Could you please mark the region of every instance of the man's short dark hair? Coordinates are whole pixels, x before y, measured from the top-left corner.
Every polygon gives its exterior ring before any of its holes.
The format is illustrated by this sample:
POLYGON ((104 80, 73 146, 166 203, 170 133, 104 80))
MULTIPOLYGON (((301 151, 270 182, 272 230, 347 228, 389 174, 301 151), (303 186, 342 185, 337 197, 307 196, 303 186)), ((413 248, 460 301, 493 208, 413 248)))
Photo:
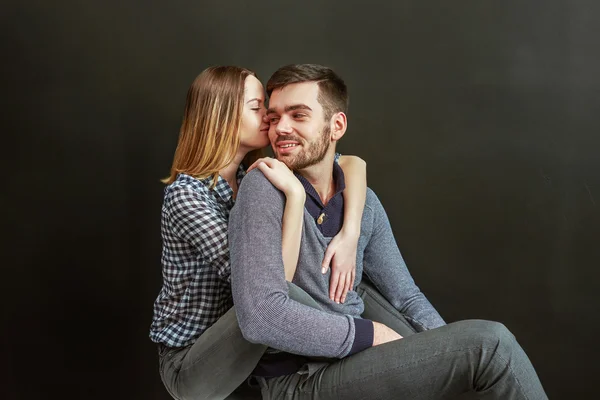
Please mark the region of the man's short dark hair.
POLYGON ((327 67, 315 64, 292 64, 281 67, 272 75, 267 83, 267 93, 270 98, 273 91, 277 89, 282 88, 290 84, 306 82, 317 82, 319 89, 318 100, 324 110, 325 121, 329 121, 333 114, 337 112, 342 112, 347 113, 349 99, 346 85, 342 79, 331 69, 327 67))

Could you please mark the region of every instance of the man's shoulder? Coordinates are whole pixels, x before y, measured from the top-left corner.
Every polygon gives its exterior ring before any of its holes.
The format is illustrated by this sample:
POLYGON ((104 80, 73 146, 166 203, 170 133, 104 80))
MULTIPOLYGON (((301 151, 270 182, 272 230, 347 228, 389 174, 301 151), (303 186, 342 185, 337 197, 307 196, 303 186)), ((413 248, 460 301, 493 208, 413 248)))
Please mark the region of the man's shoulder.
POLYGON ((372 215, 375 220, 379 220, 382 218, 387 218, 387 214, 385 209, 382 203, 379 198, 373 190, 367 187, 367 192, 365 204, 365 208, 364 212, 367 212, 372 215))
POLYGON ((278 201, 285 202, 285 197, 283 193, 273 185, 265 175, 257 167, 245 175, 241 182, 238 194, 238 200, 250 197, 255 199, 259 199, 261 202, 278 201))
POLYGON ((285 209, 285 197, 283 193, 277 189, 259 169, 252 169, 241 181, 235 203, 231 210, 229 220, 229 228, 230 232, 234 232, 243 225, 249 226, 248 223, 256 225, 260 225, 266 221, 273 223, 280 222, 285 209))
POLYGON ((381 203, 378 197, 374 191, 369 187, 367 187, 367 191, 366 198, 365 207, 369 207, 371 209, 378 208, 376 207, 381 207, 381 203))

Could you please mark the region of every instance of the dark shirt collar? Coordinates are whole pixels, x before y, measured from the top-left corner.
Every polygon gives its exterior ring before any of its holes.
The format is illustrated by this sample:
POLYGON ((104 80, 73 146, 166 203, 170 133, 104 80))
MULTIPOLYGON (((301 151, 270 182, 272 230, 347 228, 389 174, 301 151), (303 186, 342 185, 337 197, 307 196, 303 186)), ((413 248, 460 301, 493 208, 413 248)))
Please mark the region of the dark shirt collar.
POLYGON ((317 192, 307 179, 297 173, 295 173, 305 189, 307 194, 305 204, 305 208, 314 220, 318 230, 326 237, 332 237, 338 234, 343 225, 344 211, 344 204, 343 191, 345 188, 345 180, 343 172, 338 163, 334 161, 333 170, 333 178, 335 186, 335 192, 328 202, 326 206, 324 206, 317 192))
MULTIPOLYGON (((333 198, 342 192, 345 188, 345 179, 344 174, 341 168, 337 162, 333 162, 333 178, 335 186, 335 191, 331 198, 333 198)), ((322 207, 324 207, 319 195, 315 189, 312 185, 306 178, 296 171, 294 171, 295 176, 297 177, 305 189, 306 193, 311 196, 314 201, 322 207)))

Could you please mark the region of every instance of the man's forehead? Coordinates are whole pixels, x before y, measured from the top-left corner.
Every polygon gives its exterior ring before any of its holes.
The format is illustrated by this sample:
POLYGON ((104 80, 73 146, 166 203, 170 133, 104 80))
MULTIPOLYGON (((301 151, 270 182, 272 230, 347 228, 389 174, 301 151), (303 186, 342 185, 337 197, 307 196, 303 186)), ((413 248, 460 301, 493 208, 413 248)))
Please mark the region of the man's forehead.
POLYGON ((303 82, 301 83, 293 83, 277 89, 272 92, 269 103, 270 107, 284 107, 293 104, 299 103, 310 104, 318 104, 318 96, 319 90, 317 82, 303 82))

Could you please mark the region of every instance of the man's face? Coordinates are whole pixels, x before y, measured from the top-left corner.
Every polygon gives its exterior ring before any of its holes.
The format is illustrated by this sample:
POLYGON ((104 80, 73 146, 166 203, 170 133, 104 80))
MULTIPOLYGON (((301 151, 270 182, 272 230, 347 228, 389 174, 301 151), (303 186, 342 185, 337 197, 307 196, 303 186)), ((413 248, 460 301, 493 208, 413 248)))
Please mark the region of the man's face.
POLYGON ((330 122, 324 120, 324 111, 318 100, 319 88, 316 82, 302 82, 288 85, 272 92, 267 113, 267 118, 269 122, 269 138, 276 158, 285 163, 291 170, 300 170, 320 162, 325 156, 331 144, 330 122))

